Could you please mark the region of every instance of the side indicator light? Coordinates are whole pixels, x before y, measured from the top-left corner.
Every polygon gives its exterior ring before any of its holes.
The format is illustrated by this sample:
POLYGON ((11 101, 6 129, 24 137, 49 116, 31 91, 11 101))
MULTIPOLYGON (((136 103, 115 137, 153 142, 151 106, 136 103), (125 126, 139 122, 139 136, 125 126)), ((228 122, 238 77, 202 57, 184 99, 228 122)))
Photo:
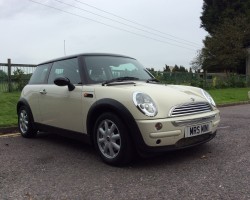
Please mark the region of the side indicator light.
POLYGON ((89 98, 93 98, 93 94, 89 93, 84 93, 83 96, 89 98))

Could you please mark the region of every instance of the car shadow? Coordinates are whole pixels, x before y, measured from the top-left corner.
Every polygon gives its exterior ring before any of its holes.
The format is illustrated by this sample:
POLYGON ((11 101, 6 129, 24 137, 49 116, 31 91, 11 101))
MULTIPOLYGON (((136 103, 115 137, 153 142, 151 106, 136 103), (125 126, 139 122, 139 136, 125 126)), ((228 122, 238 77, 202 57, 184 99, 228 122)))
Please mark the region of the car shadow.
MULTIPOLYGON (((135 153, 133 161, 127 165, 121 167, 123 168, 140 168, 171 165, 176 165, 181 164, 185 162, 191 162, 195 160, 199 160, 203 159, 205 160, 209 157, 212 152, 212 142, 207 143, 198 146, 180 150, 170 151, 158 154, 154 154, 147 157, 140 157, 135 153)), ((70 138, 54 133, 39 133, 36 138, 40 140, 46 141, 46 143, 52 143, 58 146, 62 146, 71 150, 76 151, 80 151, 85 154, 92 158, 96 156, 96 161, 102 162, 98 155, 95 151, 93 146, 89 144, 82 140, 78 140, 70 138)))
POLYGON ((59 146, 63 146, 69 148, 70 148, 73 150, 78 150, 93 154, 95 153, 95 151, 92 145, 90 145, 87 141, 83 140, 75 139, 70 138, 57 133, 51 133, 41 132, 37 134, 37 139, 46 141, 47 143, 51 143, 55 144, 59 146))
POLYGON ((170 151, 153 155, 145 158, 146 157, 137 157, 137 159, 132 163, 131 164, 132 167, 134 167, 138 168, 147 166, 152 167, 162 165, 175 165, 188 162, 191 162, 195 160, 200 160, 204 159, 204 160, 208 159, 211 153, 212 153, 212 149, 211 144, 208 143, 197 146, 185 149, 170 151))

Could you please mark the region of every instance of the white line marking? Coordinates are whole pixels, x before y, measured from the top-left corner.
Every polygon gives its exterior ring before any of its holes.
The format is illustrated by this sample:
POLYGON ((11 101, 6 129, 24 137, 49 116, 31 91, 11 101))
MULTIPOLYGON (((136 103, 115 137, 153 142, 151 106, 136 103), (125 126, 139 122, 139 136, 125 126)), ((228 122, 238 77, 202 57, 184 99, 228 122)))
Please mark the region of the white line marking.
POLYGON ((18 133, 14 133, 12 134, 8 134, 0 135, 0 138, 4 138, 13 137, 18 137, 22 134, 18 133))
POLYGON ((225 126, 223 127, 219 127, 216 129, 227 129, 231 127, 229 126, 225 126))

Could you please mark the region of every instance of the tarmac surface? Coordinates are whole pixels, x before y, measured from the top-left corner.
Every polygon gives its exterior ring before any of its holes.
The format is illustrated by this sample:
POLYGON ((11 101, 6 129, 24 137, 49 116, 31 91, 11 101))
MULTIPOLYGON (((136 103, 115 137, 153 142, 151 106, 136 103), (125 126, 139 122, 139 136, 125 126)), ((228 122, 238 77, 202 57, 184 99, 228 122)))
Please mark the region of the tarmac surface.
POLYGON ((220 108, 222 119, 216 137, 211 141, 203 145, 194 148, 173 152, 169 152, 150 158, 144 159, 140 158, 134 161, 128 166, 119 168, 106 165, 99 158, 91 146, 89 146, 79 141, 69 139, 53 134, 41 134, 35 139, 25 139, 16 133, 0 135, 0 200, 15 199, 21 200, 25 199, 29 200, 44 199, 138 199, 241 199, 250 199, 250 104, 220 108))

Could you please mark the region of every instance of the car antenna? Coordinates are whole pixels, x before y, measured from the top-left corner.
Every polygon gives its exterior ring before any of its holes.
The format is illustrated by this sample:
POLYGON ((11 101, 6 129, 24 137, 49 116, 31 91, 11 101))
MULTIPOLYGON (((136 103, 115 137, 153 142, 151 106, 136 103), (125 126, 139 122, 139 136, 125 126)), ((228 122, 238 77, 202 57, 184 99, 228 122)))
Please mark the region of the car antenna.
POLYGON ((64 54, 66 57, 66 43, 64 39, 64 54))

